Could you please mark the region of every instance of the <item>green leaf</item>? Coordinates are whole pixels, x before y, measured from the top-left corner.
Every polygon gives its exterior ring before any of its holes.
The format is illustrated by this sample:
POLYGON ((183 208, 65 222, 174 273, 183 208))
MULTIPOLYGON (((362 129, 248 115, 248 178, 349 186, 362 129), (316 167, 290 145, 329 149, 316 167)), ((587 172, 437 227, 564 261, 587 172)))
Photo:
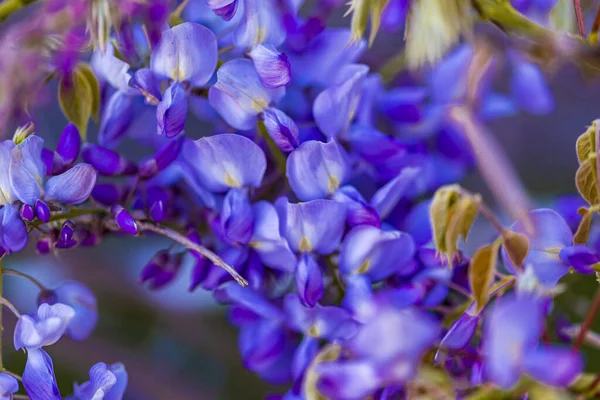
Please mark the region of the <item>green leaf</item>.
POLYGON ((581 196, 592 206, 600 204, 596 167, 596 154, 591 154, 587 159, 583 161, 577 170, 575 180, 577 188, 581 196))
POLYGON ((529 250, 529 239, 524 235, 513 231, 507 230, 503 235, 502 239, 504 248, 506 252, 513 264, 517 266, 521 266, 527 255, 529 250))
POLYGON ((449 223, 455 210, 455 206, 459 199, 460 186, 456 185, 448 185, 442 187, 437 190, 433 198, 430 208, 430 220, 437 251, 444 254, 448 254, 448 249, 446 246, 446 235, 449 223))
POLYGON ((100 92, 100 86, 98 80, 93 71, 91 67, 87 64, 81 63, 78 67, 86 78, 92 90, 92 117, 96 123, 99 119, 100 103, 101 99, 100 92))
POLYGON ((600 395, 600 382, 596 382, 596 374, 592 373, 583 373, 578 376, 574 383, 572 383, 569 387, 570 390, 578 394, 585 394, 588 398, 600 395))
POLYGON ((445 250, 450 262, 457 251, 459 235, 460 235, 465 241, 469 231, 477 215, 481 199, 479 195, 474 196, 462 196, 452 208, 449 218, 444 240, 445 240, 445 250))
POLYGON ((488 299, 490 291, 490 287, 493 281, 497 263, 498 251, 501 241, 495 241, 493 244, 487 245, 480 248, 476 251, 471 260, 469 267, 469 280, 472 294, 477 305, 476 312, 480 312, 483 307, 486 303, 488 299))
POLYGON ((85 140, 88 121, 92 114, 94 105, 94 90, 89 76, 79 64, 73 71, 71 77, 64 77, 59 81, 58 96, 60 106, 66 118, 77 126, 81 135, 85 140))

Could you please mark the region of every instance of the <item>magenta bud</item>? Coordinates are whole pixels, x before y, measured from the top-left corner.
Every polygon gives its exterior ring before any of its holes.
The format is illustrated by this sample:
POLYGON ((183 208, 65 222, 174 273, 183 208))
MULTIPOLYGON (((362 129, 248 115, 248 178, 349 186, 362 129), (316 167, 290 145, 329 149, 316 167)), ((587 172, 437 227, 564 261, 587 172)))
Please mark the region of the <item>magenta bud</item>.
POLYGON ((46 203, 41 200, 36 200, 35 207, 35 212, 37 217, 40 221, 44 223, 49 222, 51 215, 50 209, 46 203))
POLYGON ((120 229, 124 232, 131 235, 135 235, 139 232, 135 220, 128 211, 119 205, 114 205, 111 210, 117 224, 120 229))
POLYGON ((59 236, 60 240, 65 241, 71 240, 73 238, 74 230, 74 226, 73 222, 69 221, 66 221, 63 225, 60 232, 59 236))
POLYGON ((34 220, 35 218, 35 212, 34 208, 30 205, 24 203, 20 210, 20 214, 23 219, 30 222, 34 220))

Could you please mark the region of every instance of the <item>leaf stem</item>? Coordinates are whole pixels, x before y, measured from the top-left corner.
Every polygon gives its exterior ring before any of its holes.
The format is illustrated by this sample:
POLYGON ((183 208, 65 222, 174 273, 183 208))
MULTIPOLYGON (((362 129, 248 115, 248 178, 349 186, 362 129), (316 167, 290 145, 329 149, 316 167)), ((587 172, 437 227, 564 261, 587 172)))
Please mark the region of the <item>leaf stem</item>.
POLYGON ((593 321, 595 316, 600 308, 600 289, 597 289, 592 304, 580 329, 573 345, 574 349, 580 349, 580 348, 584 341, 587 333, 591 327, 593 321))
POLYGON ((226 271, 242 286, 247 286, 248 282, 231 266, 225 262, 217 255, 207 248, 194 242, 177 232, 171 229, 144 222, 138 222, 138 228, 142 231, 150 231, 169 238, 181 244, 190 250, 194 250, 201 254, 212 262, 217 266, 224 269, 226 271))
POLYGON ((579 35, 583 37, 584 39, 586 36, 586 32, 582 9, 581 2, 580 0, 573 0, 573 6, 575 10, 575 12, 577 23, 579 35))
MULTIPOLYGON (((43 284, 33 277, 29 275, 19 271, 12 269, 5 268, 2 270, 2 274, 17 276, 24 278, 28 280, 34 284, 42 291, 46 291, 47 289, 43 284)), ((1 292, 0 295, 1 297, 1 292)))

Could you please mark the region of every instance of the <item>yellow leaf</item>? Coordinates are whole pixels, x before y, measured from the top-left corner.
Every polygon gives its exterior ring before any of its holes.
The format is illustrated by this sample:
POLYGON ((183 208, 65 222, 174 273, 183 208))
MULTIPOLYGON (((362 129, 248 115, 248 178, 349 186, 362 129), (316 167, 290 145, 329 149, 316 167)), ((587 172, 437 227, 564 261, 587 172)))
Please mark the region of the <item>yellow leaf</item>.
POLYGON ((433 231, 433 235, 437 251, 444 253, 448 252, 446 245, 446 234, 450 220, 454 211, 455 206, 459 199, 460 186, 456 185, 448 185, 440 188, 436 191, 430 206, 430 223, 433 231))
POLYGON ((587 159, 582 162, 577 171, 575 179, 577 188, 582 197, 592 206, 599 204, 599 198, 597 177, 596 170, 596 154, 591 154, 587 159))
POLYGON ((578 137, 576 144, 577 153, 580 164, 581 163, 588 159, 589 156, 596 153, 597 149, 597 145, 595 142, 596 130, 600 128, 599 124, 599 120, 594 120, 585 132, 578 137))
POLYGON ((93 101, 93 89, 85 72, 80 68, 75 68, 68 80, 64 77, 59 81, 58 96, 60 107, 67 119, 75 124, 79 130, 81 136, 85 139, 88 121, 92 113, 93 101))
POLYGON ((100 91, 100 86, 98 80, 93 71, 91 67, 87 64, 82 63, 77 66, 81 72, 86 78, 92 90, 92 117, 97 123, 99 119, 100 102, 101 100, 100 91))
POLYGON ((477 305, 476 312, 480 312, 483 307, 486 303, 488 299, 490 291, 490 287, 493 281, 496 268, 500 241, 497 241, 492 244, 484 246, 478 249, 472 258, 469 267, 469 280, 472 294, 477 305))
POLYGON ((591 210, 584 207, 578 208, 578 213, 583 217, 579 224, 577 231, 574 235, 573 240, 574 244, 585 244, 587 243, 591 227, 593 213, 591 210))
POLYGON ((304 394, 306 400, 327 400, 327 398, 321 395, 318 391, 316 387, 319 377, 315 370, 317 365, 324 362, 333 361, 337 360, 341 353, 341 346, 338 344, 331 344, 323 347, 306 369, 304 381, 304 394))
POLYGON ((504 233, 502 238, 503 240, 504 249, 506 250, 507 254, 514 265, 521 266, 527 255, 529 250, 529 239, 525 235, 509 230, 504 233))
POLYGON ((462 196, 454 206, 449 215, 449 220, 445 234, 445 251, 450 261, 457 251, 459 236, 462 236, 465 241, 469 231, 477 215, 481 199, 479 195, 474 196, 462 196))

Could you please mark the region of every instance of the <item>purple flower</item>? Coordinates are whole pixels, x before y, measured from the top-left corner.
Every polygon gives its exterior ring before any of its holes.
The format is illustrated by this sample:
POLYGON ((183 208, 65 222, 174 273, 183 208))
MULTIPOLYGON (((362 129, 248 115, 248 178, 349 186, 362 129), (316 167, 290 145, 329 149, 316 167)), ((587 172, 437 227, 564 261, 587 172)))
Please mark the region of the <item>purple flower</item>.
POLYGON ((275 47, 271 45, 265 45, 259 44, 253 48, 248 54, 252 60, 262 83, 267 87, 272 88, 276 88, 282 86, 288 86, 291 82, 290 64, 285 53, 279 53, 275 47))
POLYGON ((282 19, 276 2, 272 0, 244 0, 244 14, 241 21, 233 33, 233 41, 236 47, 243 48, 248 48, 260 44, 266 43, 278 46, 285 40, 286 32, 282 23, 282 19))
POLYGON ((222 18, 226 21, 231 20, 234 16, 237 10, 238 6, 238 0, 206 0, 208 7, 213 10, 214 13, 222 18))
POLYGON ((364 225, 353 228, 346 236, 340 250, 339 268, 342 274, 365 274, 371 281, 379 281, 386 278, 395 273, 401 274, 406 266, 410 264, 415 253, 415 244, 410 235, 399 231, 384 231, 372 226, 364 225))
POLYGON ((33 317, 26 315, 22 315, 17 322, 14 333, 14 345, 16 350, 23 348, 28 350, 35 349, 54 344, 60 339, 67 329, 71 321, 75 316, 75 311, 69 306, 62 304, 57 304, 51 305, 44 303, 38 307, 37 314, 33 317))
POLYGON ((6 373, 0 373, 0 400, 13 400, 13 394, 19 390, 19 385, 17 380, 12 376, 6 373))
POLYGON ((239 243, 246 244, 251 238, 253 234, 254 218, 251 205, 246 190, 242 189, 232 188, 228 192, 223 201, 223 206, 220 215, 221 230, 224 236, 233 243, 239 243))
POLYGON ((513 64, 513 73, 511 81, 511 87, 513 95, 521 108, 533 114, 546 114, 552 111, 554 107, 554 101, 543 75, 539 68, 534 64, 524 59, 522 56, 512 53, 511 60, 513 64))
POLYGON ((280 220, 280 230, 293 251, 305 253, 312 252, 323 255, 331 254, 338 247, 342 237, 345 223, 346 209, 343 204, 330 200, 315 200, 303 203, 292 204, 288 202, 286 198, 280 198, 276 204, 280 220))
POLYGON ((74 397, 78 400, 122 400, 128 379, 127 373, 123 364, 119 363, 108 366, 104 363, 100 362, 91 367, 89 371, 89 376, 90 380, 80 385, 75 385, 74 392, 74 397))
MULTIPOLYGON (((534 231, 533 235, 527 233, 521 221, 519 221, 511 226, 511 230, 528 235, 530 242, 530 249, 528 254, 523 263, 525 265, 531 265, 538 281, 545 286, 554 286, 559 280, 563 276, 568 272, 569 268, 559 257, 559 252, 564 248, 572 245, 573 238, 573 234, 569 227, 561 216, 554 211, 547 209, 539 209, 528 213, 532 222, 534 231)), ((504 264, 509 271, 516 273, 517 269, 503 249, 502 256, 504 264)))
POLYGON ((299 129, 293 120, 287 115, 278 109, 272 108, 268 108, 263 114, 265 127, 273 140, 282 151, 287 152, 293 151, 299 144, 299 129))
POLYGON ((209 89, 209 101, 211 105, 228 124, 237 129, 248 130, 254 127, 260 114, 266 111, 272 103, 277 103, 285 94, 285 87, 269 88, 263 85, 252 61, 244 59, 235 59, 225 63, 217 72, 217 82, 209 89))
POLYGON ((486 374, 491 381, 501 387, 507 389, 515 385, 523 373, 547 385, 561 387, 566 387, 582 372, 583 362, 580 354, 573 350, 554 345, 539 344, 540 339, 544 325, 544 300, 533 296, 518 296, 511 294, 499 299, 484 319, 483 342, 482 352, 484 357, 484 369, 486 374))
POLYGON ((150 289, 155 290, 163 287, 172 281, 176 276, 182 264, 183 258, 183 253, 172 254, 167 250, 161 250, 155 254, 142 271, 140 277, 140 282, 144 283, 149 281, 150 289))
POLYGON ((317 125, 326 137, 330 138, 335 137, 344 133, 348 130, 358 108, 362 93, 364 81, 369 69, 367 66, 360 64, 353 64, 347 66, 340 70, 335 79, 332 86, 326 89, 318 95, 313 104, 313 114, 317 125))
POLYGON ((22 375, 22 379, 23 385, 27 394, 31 399, 50 400, 60 400, 62 399, 58 388, 54 372, 52 360, 48 354, 40 348, 36 348, 27 350, 27 360, 24 371, 22 375))
POLYGON ((320 300, 323 295, 324 288, 322 271, 317 263, 311 255, 304 253, 301 256, 296 269, 296 287, 299 297, 304 305, 308 307, 314 307, 316 303, 320 300))
POLYGON ((183 151, 183 157, 190 168, 190 172, 196 175, 199 182, 208 189, 215 192, 223 192, 231 188, 236 188, 248 186, 253 187, 259 187, 266 169, 266 158, 261 148, 248 138, 234 134, 222 134, 203 138, 193 142, 189 141, 184 144, 183 151))
POLYGON ((347 154, 335 141, 331 140, 327 143, 312 141, 305 142, 290 154, 287 161, 286 175, 293 191, 300 200, 307 201, 326 197, 333 193, 350 178, 351 170, 347 154))

